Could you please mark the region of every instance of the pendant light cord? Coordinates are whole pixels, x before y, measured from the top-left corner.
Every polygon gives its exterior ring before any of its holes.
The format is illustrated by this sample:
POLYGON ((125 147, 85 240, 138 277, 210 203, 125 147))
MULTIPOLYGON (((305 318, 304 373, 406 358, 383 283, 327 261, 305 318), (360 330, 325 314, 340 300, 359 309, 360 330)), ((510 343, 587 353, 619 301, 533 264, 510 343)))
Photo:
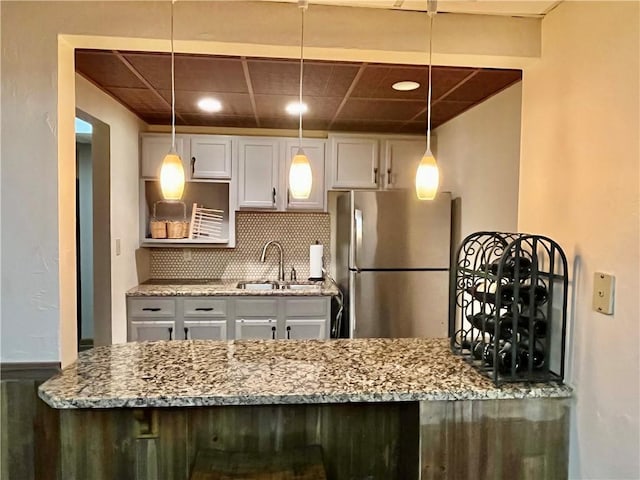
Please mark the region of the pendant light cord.
POLYGON ((306 2, 300 2, 301 16, 301 31, 300 54, 300 71, 299 94, 299 148, 302 148, 302 128, 303 106, 302 100, 303 96, 303 73, 304 31, 304 15, 306 7, 306 2))
POLYGON ((429 24, 429 59, 428 82, 428 104, 427 127, 427 152, 430 152, 431 136, 431 110, 432 88, 432 49, 433 27, 433 19, 436 11, 429 11, 428 13, 430 21, 429 24))
POLYGON ((177 151, 176 150, 175 145, 175 87, 174 44, 174 6, 175 0, 171 0, 171 25, 170 29, 171 35, 170 39, 171 41, 171 106, 171 120, 172 126, 171 147, 173 152, 177 151))

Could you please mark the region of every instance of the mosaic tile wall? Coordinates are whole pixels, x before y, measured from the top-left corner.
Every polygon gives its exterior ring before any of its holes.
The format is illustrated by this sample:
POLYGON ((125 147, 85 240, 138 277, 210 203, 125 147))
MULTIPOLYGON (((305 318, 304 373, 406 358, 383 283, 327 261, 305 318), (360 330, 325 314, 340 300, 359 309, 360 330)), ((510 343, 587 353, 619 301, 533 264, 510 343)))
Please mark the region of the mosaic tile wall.
POLYGON ((298 281, 309 277, 309 246, 317 240, 324 245, 324 266, 330 266, 330 215, 325 213, 236 212, 236 247, 232 249, 212 248, 191 248, 191 261, 184 261, 183 248, 150 248, 150 278, 163 279, 172 278, 273 279, 277 279, 279 254, 277 247, 270 246, 264 263, 259 262, 263 245, 270 240, 277 240, 283 245, 285 271, 287 280, 292 266, 296 269, 298 281))

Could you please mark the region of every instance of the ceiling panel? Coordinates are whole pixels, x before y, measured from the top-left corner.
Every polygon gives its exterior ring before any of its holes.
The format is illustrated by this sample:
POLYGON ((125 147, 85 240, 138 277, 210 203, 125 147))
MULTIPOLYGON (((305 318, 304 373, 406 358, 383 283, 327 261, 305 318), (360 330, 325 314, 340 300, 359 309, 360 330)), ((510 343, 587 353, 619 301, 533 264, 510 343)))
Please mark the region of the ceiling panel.
MULTIPOLYGON (((299 59, 252 58, 185 54, 175 54, 177 124, 229 127, 297 128, 297 117, 285 113, 286 104, 299 98, 299 59), (204 96, 212 96, 221 101, 224 110, 213 114, 199 111, 197 101, 204 96)), ((303 126, 309 129, 341 131, 410 133, 424 131, 426 120, 427 77, 428 67, 423 65, 377 64, 327 61, 305 61, 303 99, 310 107, 303 126), (391 88, 393 82, 412 79, 422 85, 416 91, 398 92, 391 88)), ((170 125, 171 78, 169 53, 78 50, 76 54, 76 70, 107 92, 149 124, 170 125)), ((521 79, 521 71, 433 66, 433 129, 439 125, 521 79)))
POLYGON ((410 119, 421 111, 425 106, 425 102, 421 100, 403 101, 363 99, 355 98, 350 98, 346 103, 338 116, 338 120, 356 120, 369 121, 373 119, 403 121, 410 119))
POLYGON ((140 113, 159 112, 163 113, 171 111, 169 102, 161 100, 152 90, 136 88, 119 88, 111 87, 106 90, 123 103, 130 109, 140 113))
POLYGON ((80 72, 87 72, 86 76, 103 88, 114 87, 141 88, 146 88, 145 84, 136 77, 118 58, 115 54, 109 51, 100 51, 78 50, 75 57, 76 70, 80 72))

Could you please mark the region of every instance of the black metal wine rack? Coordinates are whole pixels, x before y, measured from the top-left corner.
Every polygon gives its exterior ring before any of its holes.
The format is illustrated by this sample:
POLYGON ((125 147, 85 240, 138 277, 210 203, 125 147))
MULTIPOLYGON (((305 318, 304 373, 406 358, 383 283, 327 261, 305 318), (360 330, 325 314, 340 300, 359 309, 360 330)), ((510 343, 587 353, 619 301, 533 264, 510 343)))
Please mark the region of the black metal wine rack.
POLYGON ((453 353, 461 356, 484 375, 492 379, 496 385, 509 382, 562 382, 564 374, 568 280, 566 256, 558 244, 547 237, 517 233, 478 232, 468 236, 459 247, 451 279, 449 333, 453 353))

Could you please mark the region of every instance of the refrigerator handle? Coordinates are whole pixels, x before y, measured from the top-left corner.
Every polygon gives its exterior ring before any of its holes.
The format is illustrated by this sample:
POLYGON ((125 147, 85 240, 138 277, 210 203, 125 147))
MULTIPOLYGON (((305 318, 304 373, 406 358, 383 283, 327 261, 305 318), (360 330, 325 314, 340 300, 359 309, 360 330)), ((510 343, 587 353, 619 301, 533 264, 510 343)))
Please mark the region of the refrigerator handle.
POLYGON ((363 217, 362 210, 358 209, 354 209, 355 233, 355 249, 353 261, 353 268, 357 271, 361 271, 357 265, 358 257, 358 253, 362 247, 363 225, 363 217))

